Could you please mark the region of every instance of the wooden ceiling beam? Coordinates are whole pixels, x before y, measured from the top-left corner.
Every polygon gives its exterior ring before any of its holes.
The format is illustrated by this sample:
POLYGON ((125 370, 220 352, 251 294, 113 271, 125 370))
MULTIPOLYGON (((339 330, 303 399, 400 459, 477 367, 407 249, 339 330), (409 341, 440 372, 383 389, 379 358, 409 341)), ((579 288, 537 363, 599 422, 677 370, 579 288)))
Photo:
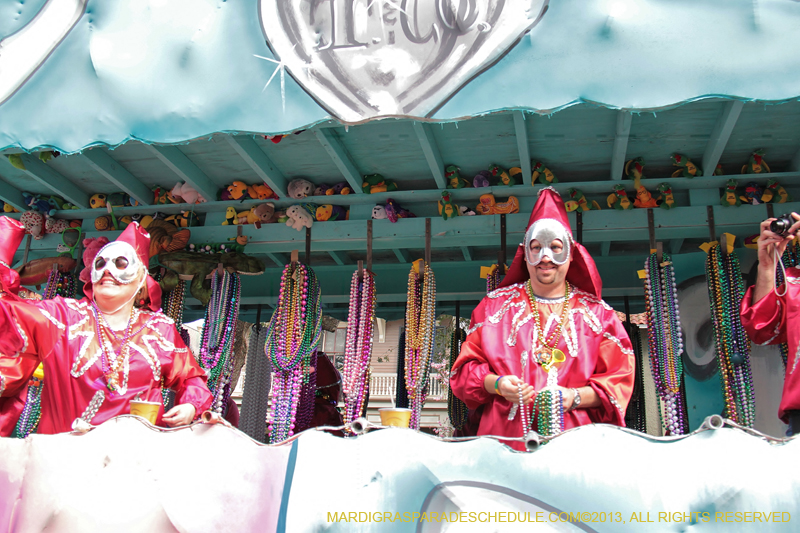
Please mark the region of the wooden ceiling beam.
POLYGON ((632 113, 626 110, 620 110, 617 114, 617 120, 612 155, 610 175, 610 180, 621 180, 623 174, 632 122, 632 113))
POLYGON ((523 185, 531 177, 532 173, 530 150, 529 142, 525 120, 525 116, 522 111, 516 110, 513 113, 516 141, 518 150, 523 179, 523 185))
POLYGON ((702 168, 704 176, 708 177, 712 176, 719 162, 742 110, 744 105, 743 101, 733 100, 724 104, 719 117, 711 134, 702 159, 702 168))
POLYGON ((336 264, 341 266, 344 265, 352 264, 352 263, 346 253, 339 251, 328 251, 329 255, 332 257, 336 264))
POLYGON ((315 129, 314 134, 320 143, 331 158, 352 189, 354 194, 363 194, 362 186, 363 182, 363 178, 361 173, 357 168, 350 155, 340 140, 332 130, 328 129, 315 129))
MULTIPOLYGON (((25 203, 21 191, 3 180, 7 180, 6 176, 2 176, 2 180, 0 180, 0 200, 9 204, 20 212, 27 211, 28 207, 25 203)), ((13 168, 5 157, 0 156, 0 162, 2 162, 10 168, 13 168)))
POLYGON ((97 148, 86 150, 80 154, 90 166, 110 182, 143 205, 149 205, 153 204, 154 196, 153 192, 143 183, 129 172, 119 163, 110 156, 107 151, 102 148, 97 148))
POLYGON ((411 263, 410 255, 406 249, 394 248, 393 251, 397 258, 400 263, 411 263))
POLYGON ((264 255, 272 261, 279 267, 283 267, 290 262, 290 258, 286 254, 280 253, 265 253, 264 255))
POLYGON ((438 189, 445 189, 447 184, 444 174, 444 163, 439 149, 434 137, 430 124, 413 121, 413 128, 418 139, 421 147, 438 189))
POLYGON ((167 146, 145 145, 153 154, 177 175, 180 180, 189 184, 205 198, 209 201, 213 201, 217 199, 218 188, 208 176, 202 171, 176 146, 167 146))
POLYGON ((287 194, 288 181, 284 175, 258 145, 253 138, 246 136, 241 136, 225 135, 226 139, 237 153, 259 177, 266 184, 281 198, 288 198, 288 192, 287 194))
POLYGON ((467 246, 460 247, 464 257, 465 262, 466 261, 472 261, 473 259, 473 250, 472 248, 467 246))
POLYGON ((85 193, 80 189, 71 181, 40 160, 37 156, 29 154, 21 154, 20 156, 25 167, 24 173, 49 189, 56 195, 60 196, 69 202, 83 209, 89 209, 89 195, 85 193))

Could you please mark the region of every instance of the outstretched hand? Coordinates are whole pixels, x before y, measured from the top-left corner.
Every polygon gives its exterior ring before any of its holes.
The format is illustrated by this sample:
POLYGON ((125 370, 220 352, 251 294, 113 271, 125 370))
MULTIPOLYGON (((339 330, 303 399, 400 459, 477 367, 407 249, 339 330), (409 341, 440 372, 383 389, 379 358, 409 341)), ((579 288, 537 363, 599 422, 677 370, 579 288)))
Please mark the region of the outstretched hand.
POLYGON ((508 376, 503 376, 498 385, 498 389, 502 397, 511 403, 519 403, 520 399, 520 384, 522 392, 523 402, 526 405, 531 402, 535 394, 535 390, 531 385, 524 382, 519 378, 513 375, 506 375, 508 376))

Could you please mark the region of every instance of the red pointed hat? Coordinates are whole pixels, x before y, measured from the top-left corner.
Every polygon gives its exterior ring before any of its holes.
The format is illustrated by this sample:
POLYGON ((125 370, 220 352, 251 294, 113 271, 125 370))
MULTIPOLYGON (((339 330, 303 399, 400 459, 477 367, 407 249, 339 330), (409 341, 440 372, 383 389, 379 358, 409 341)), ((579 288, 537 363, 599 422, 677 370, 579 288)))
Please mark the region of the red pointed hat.
MULTIPOLYGON (((581 244, 574 241, 564 202, 558 193, 550 186, 539 191, 537 201, 534 207, 526 229, 526 233, 533 223, 542 219, 554 219, 561 223, 567 231, 572 241, 572 259, 566 278, 571 284, 584 291, 592 294, 600 298, 602 290, 602 281, 594 261, 588 252, 581 244)), ((505 287, 513 284, 527 281, 529 277, 525 255, 524 245, 520 243, 513 261, 499 287, 505 287)))
POLYGON ((19 274, 10 267, 13 262, 13 258, 25 234, 25 227, 21 222, 7 216, 0 216, 0 289, 9 293, 17 294, 19 290, 19 274))
MULTIPOLYGON (((135 221, 130 223, 116 240, 120 242, 125 242, 131 245, 135 250, 139 259, 147 270, 150 258, 150 234, 135 221)), ((146 285, 149 298, 149 302, 145 305, 153 311, 159 311, 161 308, 161 290, 159 284, 147 273, 146 285)), ((84 259, 85 269, 91 269, 95 257, 102 247, 94 249, 93 257, 88 257, 84 252, 84 259)), ((84 292, 87 298, 92 299, 92 287, 91 278, 82 276, 85 282, 84 288, 84 292)))

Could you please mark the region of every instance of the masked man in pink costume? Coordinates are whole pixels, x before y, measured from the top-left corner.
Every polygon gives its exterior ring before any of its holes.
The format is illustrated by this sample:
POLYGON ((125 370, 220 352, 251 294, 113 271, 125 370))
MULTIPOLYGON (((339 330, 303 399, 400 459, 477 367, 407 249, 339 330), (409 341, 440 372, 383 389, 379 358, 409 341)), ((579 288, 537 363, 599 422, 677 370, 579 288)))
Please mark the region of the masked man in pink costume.
MULTIPOLYGON (((533 419, 531 429, 536 430, 540 413, 532 412, 533 400, 545 387, 561 395, 565 429, 591 423, 608 423, 622 426, 634 383, 634 356, 628 336, 613 309, 601 299, 601 281, 595 265, 585 248, 573 239, 564 203, 555 190, 547 188, 540 191, 525 237, 500 287, 483 299, 473 313, 466 340, 454 365, 451 385, 454 393, 471 409, 483 408, 478 434, 523 438, 529 428, 523 429, 523 421, 533 419), (520 398, 525 408, 519 408, 520 398)), ((522 442, 508 442, 514 449, 525 450, 522 442)))
MULTIPOLYGON (((46 382, 41 397, 42 413, 38 433, 50 434, 69 431, 77 418, 95 426, 115 416, 130 413, 130 402, 138 395, 140 400, 162 403, 162 386, 176 390, 176 406, 166 413, 160 407, 157 424, 172 426, 188 424, 210 406, 212 397, 205 383, 207 377, 181 339, 172 320, 160 312, 161 292, 157 282, 148 275, 150 236, 135 222, 128 226, 118 239, 103 246, 89 265, 90 279, 83 288, 87 298, 79 300, 59 298, 31 303, 24 303, 5 298, 0 300, 0 358, 22 357, 43 363, 46 382)), ((4 395, 12 395, 27 382, 28 377, 4 376, 5 388, 4 395)))
MULTIPOLYGON (((758 266, 756 283, 747 290, 740 305, 742 323, 752 342, 761 345, 787 343, 789 350, 782 396, 778 412, 779 418, 789 425, 789 435, 800 433, 800 372, 795 373, 800 355, 800 309, 800 268, 790 268, 785 271, 787 283, 776 289, 775 285, 776 259, 781 257, 787 246, 800 230, 800 222, 795 222, 785 234, 776 234, 770 230, 770 224, 774 219, 769 219, 761 223, 758 244, 758 266)), ((800 220, 800 215, 792 213, 794 220, 800 220)))
MULTIPOLYGON (((32 359, 22 358, 13 359, 0 357, 0 437, 12 436, 18 420, 25 406, 28 387, 24 376, 30 376, 38 366, 38 362, 32 359), (2 397, 7 381, 22 384, 16 393, 7 397, 2 397)), ((0 216, 0 298, 18 301, 17 295, 20 286, 18 273, 10 267, 14 256, 25 234, 25 229, 23 224, 17 220, 4 216, 0 216)))

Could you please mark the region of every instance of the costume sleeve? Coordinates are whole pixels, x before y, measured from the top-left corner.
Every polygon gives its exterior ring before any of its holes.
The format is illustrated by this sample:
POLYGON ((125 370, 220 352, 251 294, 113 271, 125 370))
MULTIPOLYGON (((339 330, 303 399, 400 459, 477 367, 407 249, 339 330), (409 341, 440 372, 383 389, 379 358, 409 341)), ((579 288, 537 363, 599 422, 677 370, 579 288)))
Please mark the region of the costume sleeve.
POLYGON ((195 418, 199 418, 204 411, 208 410, 211 406, 213 398, 206 384, 206 374, 199 366, 190 350, 188 349, 173 325, 167 335, 176 348, 172 353, 173 360, 171 365, 165 369, 164 382, 165 386, 176 391, 176 405, 188 403, 196 408, 195 418))
POLYGON ((777 296, 774 291, 771 291, 755 304, 751 303, 755 287, 751 286, 746 292, 740 304, 741 321, 750 339, 755 343, 761 345, 786 343, 785 319, 786 314, 782 299, 777 296))
POLYGON ((57 301, 53 300, 34 302, 20 301, 3 298, 0 301, 0 362, 0 396, 12 396, 27 383, 39 362, 49 356, 59 338, 66 333, 66 326, 62 320, 57 301))
POLYGON ((470 327, 471 331, 462 345, 459 355, 453 366, 453 371, 450 382, 454 395, 463 401, 469 409, 474 409, 490 400, 492 395, 485 390, 484 382, 486 375, 492 373, 492 369, 484 352, 481 339, 483 318, 485 314, 483 300, 475 310, 472 315, 470 327))
POLYGON ((589 380, 589 384, 597 394, 601 402, 600 406, 588 409, 588 413, 593 423, 606 423, 624 426, 625 411, 632 395, 634 382, 634 369, 635 359, 630 340, 621 323, 611 310, 605 317, 605 327, 594 372, 589 380))

